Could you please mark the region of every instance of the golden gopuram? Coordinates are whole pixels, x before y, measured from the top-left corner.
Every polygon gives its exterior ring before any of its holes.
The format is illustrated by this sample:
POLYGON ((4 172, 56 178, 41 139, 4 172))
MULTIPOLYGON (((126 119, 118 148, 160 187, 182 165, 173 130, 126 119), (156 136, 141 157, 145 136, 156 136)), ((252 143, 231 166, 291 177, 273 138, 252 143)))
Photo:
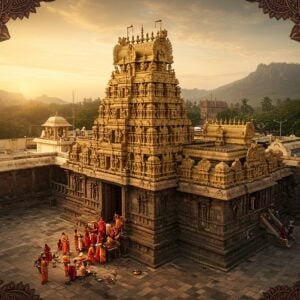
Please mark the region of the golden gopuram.
POLYGON ((172 68, 173 60, 172 46, 166 30, 161 29, 155 34, 143 33, 133 38, 121 37, 113 50, 113 70, 106 89, 106 95, 99 108, 99 116, 94 122, 92 137, 78 137, 70 152, 68 162, 54 172, 53 187, 57 204, 63 208, 64 217, 78 224, 85 224, 102 216, 105 221, 112 221, 115 212, 124 217, 130 256, 153 267, 161 265, 181 255, 203 264, 226 271, 266 244, 266 232, 260 226, 260 216, 272 205, 281 211, 287 208, 291 192, 291 172, 282 163, 279 157, 251 142, 255 133, 253 123, 236 120, 222 121, 211 121, 205 124, 203 135, 199 140, 194 140, 194 132, 185 110, 178 81, 172 68))

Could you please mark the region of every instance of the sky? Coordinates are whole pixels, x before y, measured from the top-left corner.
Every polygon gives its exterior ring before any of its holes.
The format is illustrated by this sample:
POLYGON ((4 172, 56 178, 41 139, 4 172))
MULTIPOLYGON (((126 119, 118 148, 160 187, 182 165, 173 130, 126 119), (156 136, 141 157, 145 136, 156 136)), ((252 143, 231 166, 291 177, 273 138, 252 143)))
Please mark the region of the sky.
POLYGON ((134 25, 134 35, 140 34, 140 29, 143 24, 145 32, 156 31, 153 21, 161 19, 163 28, 167 29, 173 48, 174 66, 181 88, 212 89, 244 77, 255 70, 259 63, 283 62, 300 63, 300 44, 290 39, 289 35, 294 23, 290 21, 276 21, 263 14, 257 3, 250 3, 244 0, 109 0, 57 0, 49 3, 42 3, 36 14, 31 14, 29 19, 9 21, 7 25, 11 36, 10 40, 0 43, 0 89, 23 94, 26 98, 33 98, 45 94, 68 101, 72 101, 72 91, 75 90, 75 100, 80 101, 85 97, 90 98, 104 97, 104 91, 113 69, 113 57, 112 52, 119 36, 126 36, 126 26, 134 25))

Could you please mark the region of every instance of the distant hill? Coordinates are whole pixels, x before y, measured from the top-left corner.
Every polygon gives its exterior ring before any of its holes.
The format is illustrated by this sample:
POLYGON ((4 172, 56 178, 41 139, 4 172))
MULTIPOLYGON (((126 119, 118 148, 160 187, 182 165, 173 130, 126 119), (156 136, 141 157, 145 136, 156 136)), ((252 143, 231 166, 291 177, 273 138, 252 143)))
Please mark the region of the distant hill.
POLYGON ((4 106, 8 106, 21 104, 26 101, 26 99, 23 95, 19 93, 15 93, 2 90, 0 90, 0 105, 4 106))
MULTIPOLYGON (((262 64, 258 65, 257 69, 244 78, 223 86, 217 88, 213 90, 213 98, 217 98, 219 100, 224 100, 230 103, 234 103, 240 101, 240 99, 245 98, 249 99, 251 105, 258 106, 263 97, 267 96, 273 99, 300 98, 300 64, 276 63, 272 63, 268 65, 262 64)), ((182 89, 182 98, 190 100, 211 99, 211 91, 200 90, 196 89, 182 89)))
MULTIPOLYGON (((250 104, 254 106, 258 106, 262 98, 267 96, 273 99, 300 98, 300 64, 272 63, 268 65, 262 64, 258 65, 257 69, 244 78, 218 88, 213 91, 213 96, 220 100, 224 100, 230 102, 237 102, 244 97, 250 100, 250 104)), ((205 96, 209 98, 210 94, 209 93, 205 96)))
POLYGON ((59 104, 64 104, 68 103, 59 98, 55 97, 50 97, 46 95, 42 95, 42 96, 34 98, 33 101, 34 101, 47 104, 52 104, 50 103, 59 104))
POLYGON ((209 93, 209 91, 208 90, 193 88, 195 89, 184 89, 184 87, 181 91, 181 95, 183 99, 193 101, 199 101, 200 99, 201 98, 209 93))

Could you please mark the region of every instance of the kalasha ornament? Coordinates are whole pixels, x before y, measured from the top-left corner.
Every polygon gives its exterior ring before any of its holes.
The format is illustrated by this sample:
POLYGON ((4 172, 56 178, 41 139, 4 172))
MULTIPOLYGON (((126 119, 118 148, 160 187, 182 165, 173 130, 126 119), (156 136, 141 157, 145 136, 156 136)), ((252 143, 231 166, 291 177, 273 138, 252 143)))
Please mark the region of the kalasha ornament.
POLYGON ((6 25, 5 24, 11 19, 16 20, 17 18, 22 19, 25 17, 28 18, 31 12, 32 13, 36 13, 36 8, 40 6, 40 2, 51 2, 55 0, 0 0, 0 42, 3 41, 10 39, 10 37, 8 29, 6 25))
POLYGON ((290 35, 291 39, 300 42, 300 0, 246 0, 249 2, 258 2, 261 9, 262 7, 264 14, 269 14, 270 18, 274 17, 278 20, 283 18, 284 20, 289 19, 293 21, 296 25, 294 26, 290 35))

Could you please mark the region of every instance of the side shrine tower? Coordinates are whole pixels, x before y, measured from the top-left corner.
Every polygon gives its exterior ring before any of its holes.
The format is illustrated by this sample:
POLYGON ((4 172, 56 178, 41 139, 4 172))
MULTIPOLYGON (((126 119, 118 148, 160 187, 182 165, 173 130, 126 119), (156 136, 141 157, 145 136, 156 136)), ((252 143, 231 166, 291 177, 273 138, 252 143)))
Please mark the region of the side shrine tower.
POLYGON ((175 189, 177 185, 177 161, 181 159, 182 145, 191 143, 193 139, 193 128, 184 108, 183 101, 180 97, 180 89, 172 65, 173 61, 172 46, 165 30, 158 31, 156 35, 144 33, 142 28, 141 35, 131 39, 122 37, 114 48, 113 53, 114 70, 106 88, 106 96, 99 108, 99 116, 94 122, 92 139, 79 139, 72 149, 67 166, 69 182, 68 200, 65 206, 65 215, 83 223, 101 214, 106 221, 111 221, 115 212, 123 215, 126 220, 126 228, 130 238, 131 252, 137 257, 149 264, 155 266, 171 259, 176 249, 174 245, 176 234, 169 234, 170 230, 175 230, 176 217, 174 211, 176 207, 175 189), (164 214, 168 205, 168 214, 164 214))

